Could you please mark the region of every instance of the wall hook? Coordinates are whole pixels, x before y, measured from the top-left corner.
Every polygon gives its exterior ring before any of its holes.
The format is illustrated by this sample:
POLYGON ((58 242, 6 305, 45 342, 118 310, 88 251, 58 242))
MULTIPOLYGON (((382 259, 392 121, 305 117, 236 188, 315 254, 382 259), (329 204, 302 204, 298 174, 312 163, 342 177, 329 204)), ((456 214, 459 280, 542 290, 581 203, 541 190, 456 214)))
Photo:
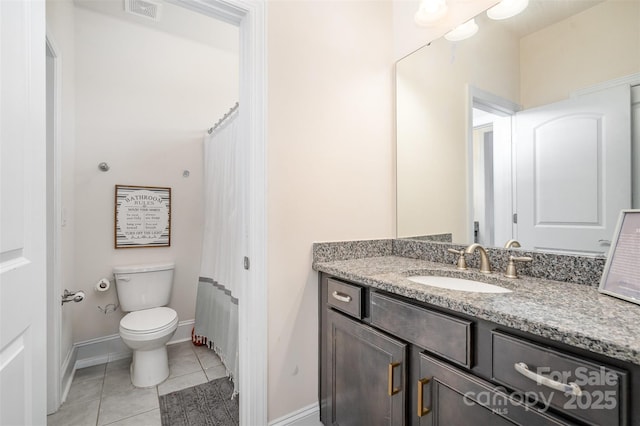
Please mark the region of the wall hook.
POLYGON ((106 162, 103 162, 99 163, 98 167, 101 171, 105 172, 109 171, 110 167, 106 162))

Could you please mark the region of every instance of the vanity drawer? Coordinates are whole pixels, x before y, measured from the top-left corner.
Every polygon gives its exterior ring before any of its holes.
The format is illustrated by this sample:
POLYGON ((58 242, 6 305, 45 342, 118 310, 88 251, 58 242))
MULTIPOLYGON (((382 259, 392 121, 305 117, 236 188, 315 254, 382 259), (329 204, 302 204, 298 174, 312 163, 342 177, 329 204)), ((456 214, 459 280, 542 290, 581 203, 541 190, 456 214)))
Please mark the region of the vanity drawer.
POLYGON ((337 309, 358 319, 363 317, 362 312, 363 314, 362 304, 363 298, 362 294, 363 290, 361 287, 349 284, 329 278, 328 281, 327 304, 337 309))
POLYGON ((464 320, 400 301, 379 293, 372 292, 370 314, 371 324, 411 343, 456 363, 470 368, 472 359, 471 352, 471 338, 472 322, 464 320))
POLYGON ((622 371, 546 347, 497 331, 492 331, 492 379, 517 392, 525 393, 546 407, 550 406, 567 415, 591 425, 624 425, 628 424, 627 413, 627 373, 622 371))

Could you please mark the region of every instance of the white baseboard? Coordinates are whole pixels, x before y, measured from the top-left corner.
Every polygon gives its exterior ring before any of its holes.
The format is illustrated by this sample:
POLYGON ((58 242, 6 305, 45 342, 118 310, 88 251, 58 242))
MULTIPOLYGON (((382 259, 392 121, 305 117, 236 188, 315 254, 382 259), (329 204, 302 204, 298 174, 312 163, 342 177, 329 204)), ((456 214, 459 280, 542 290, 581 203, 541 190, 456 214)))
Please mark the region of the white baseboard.
POLYGON ((67 354, 63 363, 61 367, 61 391, 60 405, 65 401, 69 391, 74 375, 76 367, 75 366, 77 354, 77 348, 74 346, 72 346, 67 354))
MULTIPOLYGON (((131 357, 131 351, 124 343, 118 334, 117 334, 84 341, 73 344, 73 349, 76 353, 74 365, 74 370, 110 362, 131 357)), ((181 342, 191 340, 191 332, 194 325, 194 320, 187 320, 178 322, 178 327, 172 339, 168 344, 172 344, 181 342)))
POLYGON ((189 340, 192 340, 192 330, 196 321, 192 318, 191 320, 179 321, 178 328, 175 333, 171 341, 167 344, 173 344, 189 340))
POLYGON ((319 419, 319 403, 314 403, 272 421, 267 424, 270 426, 322 426, 319 419))

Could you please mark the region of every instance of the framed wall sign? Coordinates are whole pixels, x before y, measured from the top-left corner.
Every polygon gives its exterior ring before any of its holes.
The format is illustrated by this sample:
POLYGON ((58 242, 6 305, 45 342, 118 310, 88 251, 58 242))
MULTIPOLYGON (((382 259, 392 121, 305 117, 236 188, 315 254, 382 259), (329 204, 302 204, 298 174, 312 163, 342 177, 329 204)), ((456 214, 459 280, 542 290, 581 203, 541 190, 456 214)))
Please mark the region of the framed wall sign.
POLYGON ((640 304, 640 210, 622 210, 618 222, 612 243, 611 250, 608 257, 598 291, 603 293, 635 303, 640 304))
POLYGON ((165 187, 158 187, 115 185, 115 248, 166 247, 170 246, 171 226, 171 188, 165 187))

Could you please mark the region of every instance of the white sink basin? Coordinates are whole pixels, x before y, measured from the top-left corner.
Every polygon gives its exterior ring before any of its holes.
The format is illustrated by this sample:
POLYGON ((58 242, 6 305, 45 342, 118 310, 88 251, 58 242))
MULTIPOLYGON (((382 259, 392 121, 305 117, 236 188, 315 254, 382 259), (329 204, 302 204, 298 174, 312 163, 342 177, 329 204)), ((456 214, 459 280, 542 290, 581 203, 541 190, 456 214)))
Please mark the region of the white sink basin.
POLYGON ((450 277, 434 276, 411 276, 407 278, 413 282, 426 285, 453 290, 469 292, 488 293, 509 293, 512 291, 499 286, 471 280, 450 277))

